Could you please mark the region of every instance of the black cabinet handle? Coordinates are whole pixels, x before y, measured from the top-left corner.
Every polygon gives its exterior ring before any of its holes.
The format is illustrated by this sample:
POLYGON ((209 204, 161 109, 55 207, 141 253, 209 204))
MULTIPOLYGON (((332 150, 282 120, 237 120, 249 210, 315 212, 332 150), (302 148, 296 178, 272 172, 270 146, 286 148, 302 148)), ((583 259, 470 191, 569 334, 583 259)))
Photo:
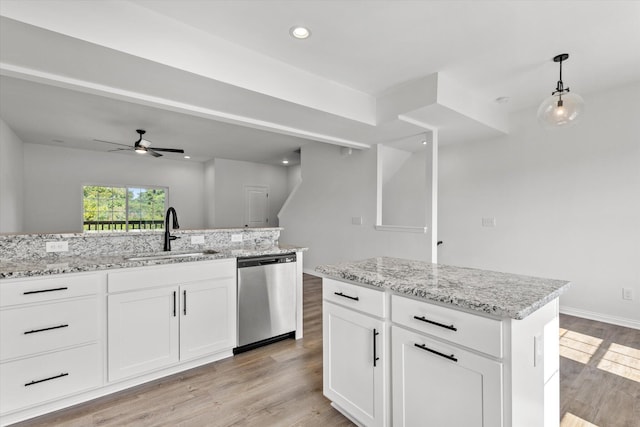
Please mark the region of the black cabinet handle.
POLYGON ((52 292, 66 290, 69 288, 67 287, 59 287, 61 288, 56 288, 40 290, 23 292, 23 295, 27 295, 41 293, 52 292))
POLYGON ((173 291, 173 317, 176 317, 176 291, 173 291))
POLYGON ((457 363, 458 359, 457 359, 454 354, 448 355, 445 354, 435 350, 429 348, 424 345, 419 344, 415 343, 415 347, 417 347, 421 349, 437 355, 457 363))
POLYGON ((413 316, 414 319, 418 320, 434 325, 447 329, 454 331, 457 331, 457 328, 453 325, 447 325, 440 323, 427 319, 423 316, 413 316))
POLYGON ((185 289, 183 292, 183 314, 186 315, 187 313, 187 308, 186 297, 187 293, 185 289))
POLYGON ((35 380, 25 384, 25 387, 44 382, 56 379, 67 376, 70 374, 68 373, 61 373, 61 374, 51 377, 39 380, 35 380))
POLYGON ((334 292, 334 294, 342 297, 357 301, 359 301, 359 297, 354 297, 347 295, 346 295, 341 292, 334 292))
POLYGON ((376 329, 373 329, 373 366, 376 367, 377 365, 377 361, 380 359, 377 356, 376 338, 379 334, 376 329))
POLYGON ((63 328, 65 328, 69 326, 68 324, 64 324, 62 325, 40 329, 36 329, 24 332, 25 335, 30 334, 52 330, 63 328))

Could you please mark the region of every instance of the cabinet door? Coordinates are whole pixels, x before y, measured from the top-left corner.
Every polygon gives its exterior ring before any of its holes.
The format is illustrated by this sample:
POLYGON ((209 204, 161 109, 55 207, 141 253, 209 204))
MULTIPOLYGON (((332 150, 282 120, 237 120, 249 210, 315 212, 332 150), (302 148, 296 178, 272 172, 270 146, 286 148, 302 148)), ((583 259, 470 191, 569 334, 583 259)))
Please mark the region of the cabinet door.
POLYGON ((323 307, 323 394, 342 410, 366 426, 382 426, 386 424, 386 413, 387 400, 385 371, 387 364, 384 344, 386 335, 383 322, 374 318, 325 301, 323 307))
POLYGON ((502 365, 492 360, 441 342, 427 338, 399 327, 392 326, 393 388, 393 426, 446 427, 502 427, 502 401, 501 397, 502 365))
POLYGON ((108 328, 109 380, 112 381, 153 370, 174 363, 178 361, 178 287, 171 287, 110 295, 108 299, 108 328))
POLYGON ((187 284, 180 287, 180 360, 186 360, 223 350, 229 350, 236 346, 236 294, 234 277, 226 277, 224 278, 210 279, 187 284))

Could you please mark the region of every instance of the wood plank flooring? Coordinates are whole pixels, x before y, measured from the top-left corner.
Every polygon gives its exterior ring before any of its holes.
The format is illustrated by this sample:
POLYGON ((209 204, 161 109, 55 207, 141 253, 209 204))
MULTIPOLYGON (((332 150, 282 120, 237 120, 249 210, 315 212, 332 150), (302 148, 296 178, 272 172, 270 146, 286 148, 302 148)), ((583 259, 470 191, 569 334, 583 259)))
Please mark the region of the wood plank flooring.
MULTIPOLYGON (((304 275, 304 338, 298 341, 287 340, 73 407, 21 423, 15 426, 67 426, 71 427, 106 426, 178 426, 185 427, 218 426, 350 426, 354 425, 331 407, 329 402, 322 394, 322 325, 321 280, 312 276, 304 275)), ((561 321, 562 357, 560 367, 562 427, 640 427, 640 379, 633 376, 640 374, 640 331, 563 315, 561 321)))
POLYGON ((560 375, 561 427, 589 427, 595 425, 601 427, 640 427, 640 331, 637 330, 570 316, 560 315, 560 375))

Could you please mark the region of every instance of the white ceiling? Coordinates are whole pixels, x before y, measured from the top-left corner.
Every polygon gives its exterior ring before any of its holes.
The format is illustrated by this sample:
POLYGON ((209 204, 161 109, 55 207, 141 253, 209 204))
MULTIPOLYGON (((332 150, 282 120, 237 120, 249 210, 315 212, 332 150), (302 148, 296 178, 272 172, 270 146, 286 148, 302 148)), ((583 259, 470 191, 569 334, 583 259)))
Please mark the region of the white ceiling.
MULTIPOLYGON (((112 146, 92 142, 92 138, 127 143, 136 139, 135 129, 144 128, 155 146, 184 148, 196 161, 219 157, 276 164, 305 144, 321 142, 364 148, 376 143, 410 138, 426 131, 421 126, 399 120, 382 120, 377 112, 384 96, 434 73, 441 73, 469 94, 469 103, 481 110, 503 114, 535 106, 553 90, 559 69, 550 59, 558 53, 571 53, 564 67, 564 81, 573 91, 583 95, 640 80, 640 1, 269 1, 179 1, 159 0, 76 2, 67 0, 42 2, 1 0, 0 75, 0 115, 24 141, 49 144, 55 139, 70 147, 105 150, 112 146), (288 30, 295 24, 308 25, 313 35, 305 41, 291 39, 288 30), (507 105, 493 102, 502 95, 511 98, 507 105)), ((442 144, 483 135, 474 116, 466 133, 459 130, 466 124, 454 119, 456 129, 441 128, 442 144)), ((415 106, 415 111, 433 111, 427 104, 415 106)))

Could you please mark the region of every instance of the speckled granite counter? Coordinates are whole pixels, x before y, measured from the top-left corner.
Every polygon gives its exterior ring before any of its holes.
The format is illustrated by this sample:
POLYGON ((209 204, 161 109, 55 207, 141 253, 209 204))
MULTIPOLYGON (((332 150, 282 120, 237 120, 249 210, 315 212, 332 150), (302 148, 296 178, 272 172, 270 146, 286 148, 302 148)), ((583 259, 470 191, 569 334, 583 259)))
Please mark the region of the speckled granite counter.
POLYGON ((279 245, 257 246, 229 249, 231 248, 220 249, 218 253, 166 259, 157 259, 134 261, 126 259, 132 257, 203 252, 199 250, 162 252, 139 254, 113 255, 96 255, 84 257, 78 256, 53 259, 42 258, 0 262, 0 279, 4 279, 40 276, 68 273, 86 272, 122 268, 204 261, 219 259, 281 254, 307 250, 307 248, 280 244, 279 245))
POLYGON ((569 288, 570 282, 564 281, 475 269, 436 264, 426 262, 384 257, 379 257, 360 261, 318 266, 315 270, 325 277, 354 282, 387 289, 391 291, 457 307, 506 318, 522 319, 557 297, 569 288))

